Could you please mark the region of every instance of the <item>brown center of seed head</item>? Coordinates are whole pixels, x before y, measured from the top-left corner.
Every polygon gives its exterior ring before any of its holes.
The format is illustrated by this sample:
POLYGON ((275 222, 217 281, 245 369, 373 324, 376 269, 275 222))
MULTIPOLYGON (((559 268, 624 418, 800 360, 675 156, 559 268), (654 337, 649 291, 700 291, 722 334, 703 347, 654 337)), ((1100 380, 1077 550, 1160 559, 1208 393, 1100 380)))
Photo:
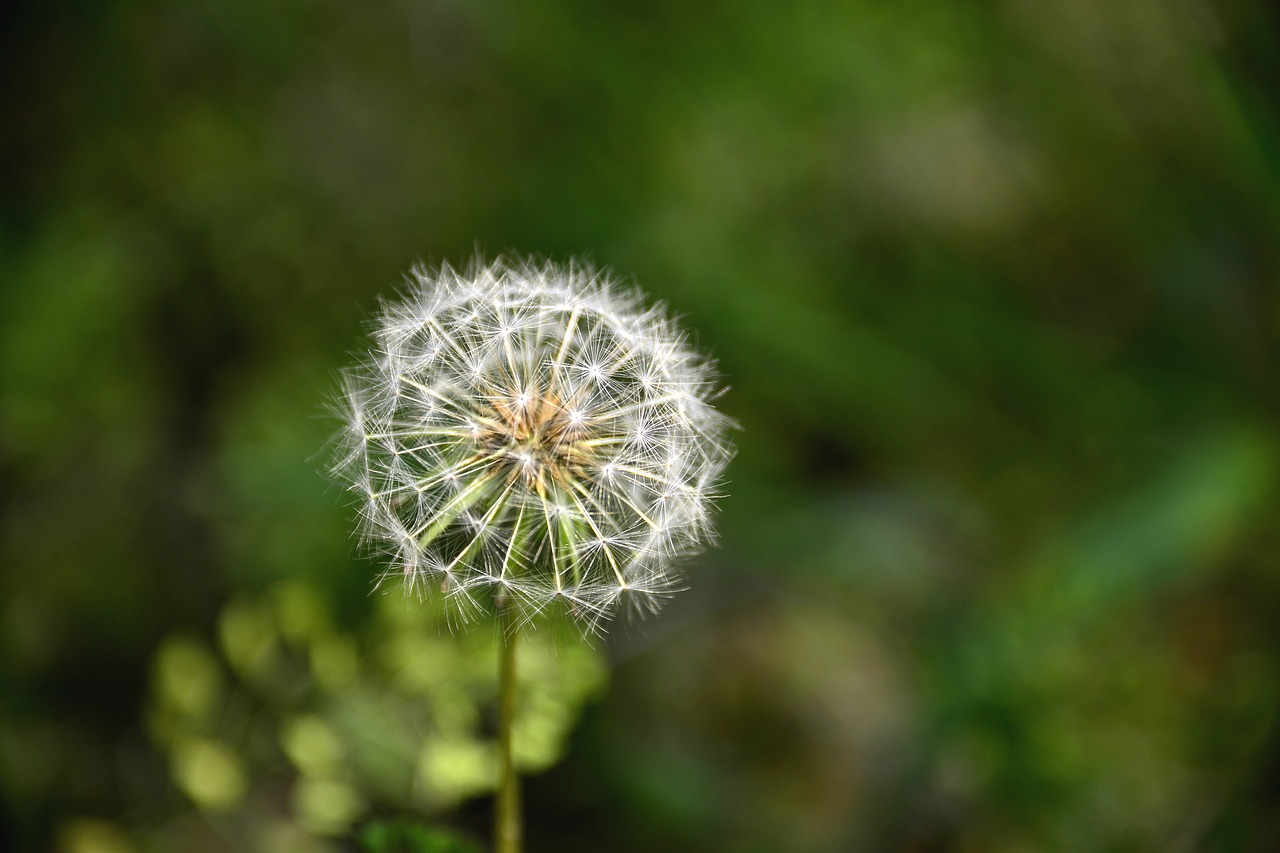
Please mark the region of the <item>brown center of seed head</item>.
POLYGON ((555 391, 534 390, 510 396, 489 398, 489 404, 493 407, 495 425, 485 432, 482 441, 492 452, 501 454, 500 463, 508 468, 509 480, 521 479, 539 494, 544 495, 548 480, 563 487, 569 478, 584 474, 586 465, 592 457, 589 445, 584 443, 590 436, 585 418, 571 406, 566 406, 555 391))

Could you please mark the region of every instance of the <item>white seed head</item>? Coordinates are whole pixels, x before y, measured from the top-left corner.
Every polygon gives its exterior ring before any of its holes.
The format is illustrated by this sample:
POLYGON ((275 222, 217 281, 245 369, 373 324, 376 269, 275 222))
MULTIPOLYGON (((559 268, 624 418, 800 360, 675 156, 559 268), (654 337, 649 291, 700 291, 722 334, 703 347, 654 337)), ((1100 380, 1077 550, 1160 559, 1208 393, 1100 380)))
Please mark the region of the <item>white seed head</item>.
POLYGON ((402 300, 383 304, 368 357, 343 378, 340 450, 335 470, 359 499, 362 537, 392 561, 386 576, 399 576, 410 591, 440 590, 463 620, 501 603, 514 605, 526 622, 555 611, 568 614, 587 630, 596 631, 624 603, 652 612, 677 585, 674 564, 709 542, 712 502, 732 449, 726 435, 731 422, 708 403, 716 389, 713 365, 693 351, 661 306, 644 307, 640 293, 620 288, 593 268, 500 260, 462 273, 414 268, 402 300))

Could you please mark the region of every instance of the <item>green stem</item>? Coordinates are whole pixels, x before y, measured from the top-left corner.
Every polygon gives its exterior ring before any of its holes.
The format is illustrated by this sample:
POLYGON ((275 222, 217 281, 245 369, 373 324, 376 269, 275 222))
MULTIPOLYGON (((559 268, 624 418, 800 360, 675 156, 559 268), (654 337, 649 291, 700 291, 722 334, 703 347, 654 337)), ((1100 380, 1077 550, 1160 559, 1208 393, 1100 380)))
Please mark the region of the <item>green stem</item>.
POLYGON ((499 753, 499 777, 495 813, 494 836, 495 853, 522 853, 522 828, 519 783, 511 748, 517 686, 516 673, 516 649, 519 631, 511 603, 504 603, 499 608, 502 643, 500 659, 498 741, 499 753))

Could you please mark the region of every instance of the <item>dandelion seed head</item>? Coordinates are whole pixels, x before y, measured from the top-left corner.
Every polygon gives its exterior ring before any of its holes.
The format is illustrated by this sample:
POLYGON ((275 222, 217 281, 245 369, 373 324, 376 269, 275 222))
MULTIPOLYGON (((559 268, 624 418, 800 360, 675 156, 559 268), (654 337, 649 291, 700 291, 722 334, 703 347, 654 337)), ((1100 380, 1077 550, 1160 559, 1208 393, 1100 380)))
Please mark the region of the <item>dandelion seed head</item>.
POLYGON ((499 601, 514 604, 524 621, 565 612, 587 631, 598 631, 624 603, 650 613, 679 585, 675 564, 712 540, 711 511, 731 449, 727 436, 731 422, 708 402, 716 389, 714 366, 695 352, 661 306, 644 306, 641 296, 587 266, 498 261, 468 271, 413 269, 402 297, 381 307, 369 356, 345 375, 341 390, 343 424, 334 470, 361 499, 360 539, 391 561, 386 577, 400 576, 410 592, 442 592, 460 622, 493 608, 499 601))

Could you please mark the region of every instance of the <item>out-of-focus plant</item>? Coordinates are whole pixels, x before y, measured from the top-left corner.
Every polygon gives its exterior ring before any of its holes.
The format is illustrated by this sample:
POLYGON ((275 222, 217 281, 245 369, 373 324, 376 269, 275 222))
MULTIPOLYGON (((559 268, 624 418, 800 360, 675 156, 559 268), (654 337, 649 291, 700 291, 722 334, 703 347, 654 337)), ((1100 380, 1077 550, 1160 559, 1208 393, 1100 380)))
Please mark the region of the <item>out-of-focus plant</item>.
POLYGON ((432 590, 460 623, 481 615, 497 617, 502 634, 498 737, 501 769, 495 819, 495 847, 504 853, 520 850, 522 831, 511 739, 517 696, 514 649, 522 627, 549 617, 566 616, 588 633, 597 631, 621 604, 652 612, 676 586, 675 559, 700 549, 709 538, 712 499, 731 451, 725 436, 730 422, 709 403, 716 389, 713 365, 692 350, 661 307, 644 307, 639 293, 622 289, 589 267, 502 261, 476 265, 468 272, 414 270, 402 300, 384 305, 369 355, 344 379, 344 427, 337 470, 361 501, 361 525, 366 541, 392 561, 387 577, 399 577, 408 591, 432 590))
MULTIPOLYGON (((288 839, 308 850, 325 850, 326 838, 345 834, 369 815, 410 811, 430 815, 495 787, 499 759, 491 717, 497 694, 496 647, 487 632, 447 633, 439 601, 420 604, 394 596, 379 596, 369 630, 350 633, 337 628, 321 596, 305 582, 290 580, 257 597, 232 601, 221 613, 216 641, 183 634, 168 637, 156 651, 147 715, 151 735, 166 757, 173 780, 211 824, 238 849, 277 850, 288 839)), ((514 762, 524 772, 539 772, 557 761, 582 705, 602 688, 606 675, 600 653, 583 644, 565 645, 544 634, 526 643, 520 677, 522 700, 512 730, 514 762)), ((368 829, 370 846, 400 838, 394 831, 368 829)))

